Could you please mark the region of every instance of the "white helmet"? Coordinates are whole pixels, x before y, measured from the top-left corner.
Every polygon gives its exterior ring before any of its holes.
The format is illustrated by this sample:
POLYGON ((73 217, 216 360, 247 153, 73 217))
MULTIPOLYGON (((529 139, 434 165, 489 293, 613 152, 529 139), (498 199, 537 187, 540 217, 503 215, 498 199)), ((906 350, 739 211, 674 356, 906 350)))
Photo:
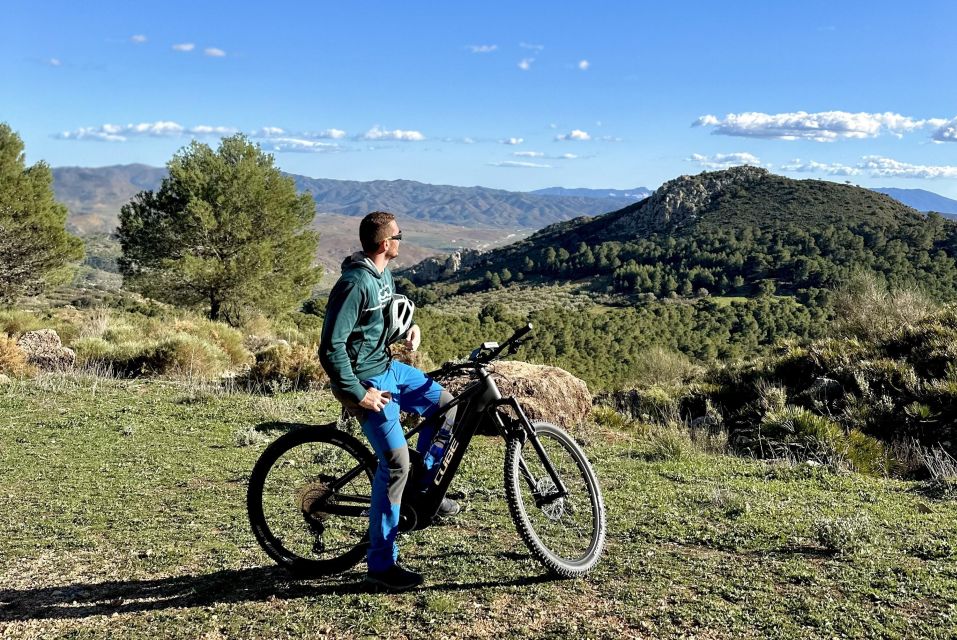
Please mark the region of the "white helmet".
POLYGON ((390 345, 398 341, 404 337, 413 324, 413 316, 415 309, 415 305, 410 299, 403 295, 399 294, 394 294, 386 310, 385 317, 385 328, 386 344, 390 345))

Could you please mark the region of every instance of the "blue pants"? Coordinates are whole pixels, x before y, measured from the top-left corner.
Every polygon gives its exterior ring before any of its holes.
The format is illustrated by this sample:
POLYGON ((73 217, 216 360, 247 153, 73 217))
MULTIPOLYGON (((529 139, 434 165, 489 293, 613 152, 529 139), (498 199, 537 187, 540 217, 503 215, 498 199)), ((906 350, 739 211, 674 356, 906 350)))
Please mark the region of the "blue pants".
MULTIPOLYGON (((365 411, 362 429, 373 448, 378 460, 378 467, 373 482, 370 512, 370 545, 367 558, 369 571, 383 571, 395 564, 399 551, 396 543, 402 494, 408 479, 410 466, 407 443, 399 418, 400 411, 411 412, 428 417, 437 409, 443 389, 439 384, 417 369, 397 361, 392 361, 389 368, 383 373, 363 381, 364 385, 391 392, 392 399, 381 412, 365 411)), ((423 454, 427 452, 434 430, 420 432, 416 449, 423 454)))

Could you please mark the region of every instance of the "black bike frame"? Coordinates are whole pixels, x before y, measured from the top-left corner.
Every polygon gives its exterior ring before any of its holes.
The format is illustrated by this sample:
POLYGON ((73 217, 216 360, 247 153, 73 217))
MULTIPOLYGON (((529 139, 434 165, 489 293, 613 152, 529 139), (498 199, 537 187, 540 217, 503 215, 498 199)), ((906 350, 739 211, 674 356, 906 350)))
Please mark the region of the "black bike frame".
MULTIPOLYGON (((427 489, 423 490, 413 482, 409 482, 403 497, 401 530, 427 527, 435 516, 473 437, 489 421, 503 437, 524 437, 531 442, 551 480, 555 490, 540 496, 536 480, 526 466, 524 460, 520 460, 520 471, 532 492, 539 507, 567 495, 567 490, 537 438, 532 424, 515 398, 503 398, 492 376, 484 366, 475 364, 476 379, 457 396, 406 434, 407 440, 427 427, 435 429, 444 422, 445 415, 453 408, 461 407, 444 452, 427 489), (508 407, 516 414, 516 419, 505 421, 498 408, 508 407), (516 434, 515 422, 522 430, 516 434)), ((358 496, 340 496, 338 504, 329 502, 322 507, 325 512, 346 516, 367 516, 367 507, 345 505, 341 502, 362 502, 358 496)), ((358 465, 331 483, 331 489, 337 490, 365 471, 364 465, 358 465)), ((417 452, 410 446, 410 454, 417 457, 417 452)))

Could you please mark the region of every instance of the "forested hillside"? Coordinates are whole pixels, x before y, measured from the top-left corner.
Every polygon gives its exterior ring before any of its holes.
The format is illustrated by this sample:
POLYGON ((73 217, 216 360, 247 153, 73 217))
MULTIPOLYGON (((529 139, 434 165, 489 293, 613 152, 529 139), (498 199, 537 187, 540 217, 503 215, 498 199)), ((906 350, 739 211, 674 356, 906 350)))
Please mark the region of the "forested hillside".
POLYGON ((957 300, 957 223, 935 215, 926 216, 882 194, 852 186, 812 180, 796 181, 749 166, 670 180, 646 200, 605 215, 555 224, 521 241, 463 261, 461 269, 440 271, 412 268, 399 272, 399 285, 423 306, 420 316, 432 335, 429 349, 441 358, 459 356, 474 343, 503 335, 506 328, 488 324, 497 317, 515 322, 529 318, 541 328, 525 353, 530 360, 555 363, 582 376, 595 388, 626 388, 638 378, 649 349, 662 346, 703 362, 757 356, 788 339, 807 340, 822 336, 832 319, 831 294, 861 272, 873 273, 886 288, 915 290, 939 301, 957 300))
MULTIPOLYGON (((593 290, 613 292, 627 298, 681 296, 785 294, 810 302, 856 269, 874 270, 894 285, 916 285, 945 300, 957 297, 957 223, 935 215, 925 216, 885 195, 861 188, 822 181, 787 179, 750 166, 680 178, 667 182, 648 199, 612 213, 555 224, 522 241, 491 252, 471 266, 443 279, 444 291, 466 291, 498 286, 509 281, 533 278, 543 282, 589 279, 593 290)), ((416 283, 415 271, 405 274, 416 283)))

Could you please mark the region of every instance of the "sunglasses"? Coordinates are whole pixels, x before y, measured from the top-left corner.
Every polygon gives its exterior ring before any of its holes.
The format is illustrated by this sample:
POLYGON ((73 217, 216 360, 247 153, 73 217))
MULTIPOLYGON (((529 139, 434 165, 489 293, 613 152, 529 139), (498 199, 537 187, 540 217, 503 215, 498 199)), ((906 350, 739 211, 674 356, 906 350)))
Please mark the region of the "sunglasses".
POLYGON ((402 240, 402 233, 401 231, 397 234, 389 237, 386 239, 393 240, 402 240))

